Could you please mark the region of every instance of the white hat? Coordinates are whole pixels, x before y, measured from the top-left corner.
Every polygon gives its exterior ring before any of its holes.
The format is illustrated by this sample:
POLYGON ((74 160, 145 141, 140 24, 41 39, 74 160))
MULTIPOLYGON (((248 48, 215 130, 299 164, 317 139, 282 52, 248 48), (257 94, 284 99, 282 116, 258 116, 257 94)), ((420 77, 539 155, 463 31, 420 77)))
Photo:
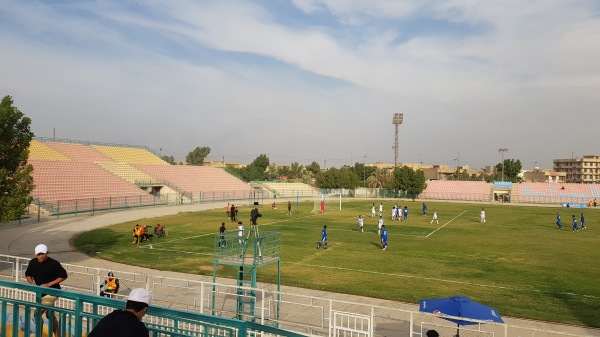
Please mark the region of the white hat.
POLYGON ((150 294, 146 289, 142 288, 136 288, 132 290, 131 291, 128 297, 128 300, 138 302, 145 303, 150 306, 151 298, 150 294))
POLYGON ((46 254, 48 251, 48 247, 44 244, 38 244, 35 248, 35 253, 36 255, 42 253, 42 254, 46 254))

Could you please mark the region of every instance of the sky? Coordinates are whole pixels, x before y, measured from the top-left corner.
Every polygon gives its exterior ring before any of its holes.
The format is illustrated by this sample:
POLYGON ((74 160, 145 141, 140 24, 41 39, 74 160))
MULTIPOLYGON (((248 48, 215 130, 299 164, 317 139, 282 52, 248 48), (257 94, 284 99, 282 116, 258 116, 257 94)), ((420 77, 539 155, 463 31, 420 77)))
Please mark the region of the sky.
POLYGON ((197 147, 211 147, 210 159, 250 164, 261 153, 279 165, 319 163, 322 168, 377 162, 394 162, 395 126, 391 123, 395 112, 405 116, 398 128, 398 162, 421 162, 426 165, 468 165, 474 169, 499 163, 502 159, 519 159, 525 168, 552 168, 552 159, 600 155, 600 60, 600 2, 596 0, 268 0, 76 1, 0 0, 0 96, 11 95, 15 104, 31 121, 35 136, 118 144, 143 145, 161 154, 181 159, 197 147))

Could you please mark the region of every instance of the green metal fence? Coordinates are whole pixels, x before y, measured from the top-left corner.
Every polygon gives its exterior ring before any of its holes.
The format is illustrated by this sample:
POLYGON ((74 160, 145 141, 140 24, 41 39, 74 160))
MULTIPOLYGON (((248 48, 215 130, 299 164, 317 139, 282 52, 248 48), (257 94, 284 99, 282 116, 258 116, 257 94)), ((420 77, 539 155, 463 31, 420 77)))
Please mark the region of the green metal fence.
MULTIPOLYGON (((52 336, 55 332, 53 326, 56 319, 58 323, 58 337, 77 337, 86 336, 93 328, 101 318, 115 309, 124 309, 126 301, 56 289, 0 280, 0 337, 13 336, 52 336), (56 307, 41 304, 42 293, 60 297, 56 307), (47 310, 48 318, 42 313, 47 310)), ((150 336, 204 336, 208 337, 217 336, 223 337, 272 336, 303 337, 304 335, 252 322, 202 314, 155 306, 151 305, 148 310, 143 320, 150 332, 150 336)))

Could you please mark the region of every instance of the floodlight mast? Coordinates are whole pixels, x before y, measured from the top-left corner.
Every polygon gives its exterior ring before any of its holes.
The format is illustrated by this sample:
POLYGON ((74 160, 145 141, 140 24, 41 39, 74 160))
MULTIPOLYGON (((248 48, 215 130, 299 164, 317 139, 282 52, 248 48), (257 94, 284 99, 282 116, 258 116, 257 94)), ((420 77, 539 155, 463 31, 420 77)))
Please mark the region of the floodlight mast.
POLYGON ((499 152, 501 153, 502 163, 502 179, 500 180, 504 181, 504 153, 508 152, 508 149, 506 148, 499 148, 499 152))
POLYGON ((398 158, 398 147, 399 149, 398 142, 398 136, 399 130, 398 126, 403 123, 403 113, 395 113, 393 117, 393 125, 395 125, 395 142, 393 146, 394 151, 395 153, 395 157, 394 168, 398 167, 397 166, 398 158))

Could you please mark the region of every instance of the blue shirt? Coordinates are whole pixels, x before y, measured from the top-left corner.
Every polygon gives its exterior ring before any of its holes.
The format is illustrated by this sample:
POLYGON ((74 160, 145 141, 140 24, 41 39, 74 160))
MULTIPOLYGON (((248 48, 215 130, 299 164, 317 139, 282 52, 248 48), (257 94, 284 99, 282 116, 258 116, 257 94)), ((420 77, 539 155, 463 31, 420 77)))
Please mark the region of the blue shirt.
POLYGON ((326 240, 327 238, 327 229, 323 228, 325 229, 322 229, 322 240, 326 240))
POLYGON ((404 215, 407 215, 408 213, 408 209, 406 206, 404 209, 404 215))
POLYGON ((384 227, 381 231, 382 240, 385 241, 387 240, 387 229, 385 228, 384 227))
POLYGON ((559 223, 560 225, 561 221, 561 216, 559 215, 557 215, 557 223, 559 223))

